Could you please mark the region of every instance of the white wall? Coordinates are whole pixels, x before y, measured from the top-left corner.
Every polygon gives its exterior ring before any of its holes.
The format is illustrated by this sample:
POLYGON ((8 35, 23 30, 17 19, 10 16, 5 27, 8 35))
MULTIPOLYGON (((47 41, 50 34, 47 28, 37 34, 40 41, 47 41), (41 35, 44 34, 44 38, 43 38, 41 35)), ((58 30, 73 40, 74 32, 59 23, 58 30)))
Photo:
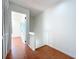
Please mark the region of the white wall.
POLYGON ((31 16, 30 23, 30 31, 35 33, 34 37, 35 35, 34 39, 35 37, 35 46, 36 44, 35 48, 36 48, 40 47, 44 45, 43 36, 43 16, 44 15, 40 14, 36 16, 31 16))
POLYGON ((30 32, 33 32, 34 31, 35 23, 35 16, 30 16, 30 32))
POLYGON ((11 23, 10 18, 11 14, 10 16, 10 10, 9 5, 10 7, 9 2, 8 0, 3 0, 3 5, 2 9, 3 7, 2 17, 3 19, 2 20, 3 24, 2 22, 3 27, 2 25, 3 29, 2 27, 3 31, 3 59, 5 59, 6 56, 9 51, 10 51, 11 47, 11 23))
POLYGON ((35 17, 36 18, 32 20, 35 22, 33 26, 30 27, 34 28, 33 27, 35 28, 33 29, 36 34, 37 38, 37 45, 36 43, 37 47, 44 45, 45 44, 46 44, 59 50, 73 57, 75 57, 76 53, 75 55, 76 51, 76 49, 75 44, 76 46, 75 42, 76 43, 75 41, 76 39, 75 35, 76 31, 75 33, 76 25, 75 27, 76 23, 76 20, 75 15, 76 17, 75 12, 75 0, 66 0, 68 1, 64 1, 54 7, 52 7, 48 9, 45 11, 43 12, 45 13, 40 14, 35 17))
POLYGON ((48 36, 47 44, 52 47, 54 47, 59 50, 64 52, 65 53, 66 53, 71 56, 75 57, 76 53, 76 46, 75 48, 76 44, 75 45, 76 41, 75 43, 76 39, 76 36, 75 38, 76 34, 76 20, 75 15, 76 17, 75 12, 75 1, 70 0, 72 1, 67 1, 63 2, 60 4, 53 8, 52 7, 45 11, 44 16, 44 29, 45 33, 44 36, 47 37, 48 36))

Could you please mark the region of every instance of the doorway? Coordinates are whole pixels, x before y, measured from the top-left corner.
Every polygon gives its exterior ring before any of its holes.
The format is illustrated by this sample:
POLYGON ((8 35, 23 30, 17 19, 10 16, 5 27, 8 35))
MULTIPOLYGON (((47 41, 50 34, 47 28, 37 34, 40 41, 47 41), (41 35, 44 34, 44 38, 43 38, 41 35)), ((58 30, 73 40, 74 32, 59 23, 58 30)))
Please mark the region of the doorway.
POLYGON ((27 20, 26 22, 27 18, 26 20, 26 14, 21 13, 13 11, 11 11, 11 15, 12 27, 12 37, 11 44, 13 47, 13 44, 17 43, 17 45, 19 40, 21 40, 25 45, 25 42, 27 38, 26 39, 27 29, 26 31, 27 27, 27 20))

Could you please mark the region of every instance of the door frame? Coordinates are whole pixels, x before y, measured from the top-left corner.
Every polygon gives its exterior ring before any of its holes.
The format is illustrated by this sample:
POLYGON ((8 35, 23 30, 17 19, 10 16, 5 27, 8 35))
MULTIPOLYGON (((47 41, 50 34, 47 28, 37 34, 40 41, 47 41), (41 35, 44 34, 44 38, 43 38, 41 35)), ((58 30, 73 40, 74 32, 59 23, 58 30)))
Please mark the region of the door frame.
MULTIPOLYGON (((2 11, 2 58, 5 59, 8 53, 10 52, 11 49, 11 34, 12 34, 12 28, 11 28, 12 23, 11 23, 11 11, 16 11, 17 12, 23 13, 27 15, 27 19, 28 19, 28 28, 27 29, 28 31, 27 31, 27 36, 28 36, 27 40, 29 39, 29 19, 31 18, 29 16, 30 16, 29 10, 25 8, 20 6, 20 5, 17 5, 17 4, 13 3, 8 0, 2 0, 2 9, 3 11, 2 11), (8 38, 6 38, 7 36, 8 38), (6 29, 8 29, 6 30, 6 29), (7 26, 8 26, 8 27, 7 26), (7 27, 7 28, 6 28, 7 27)), ((27 41, 28 42, 28 41, 27 41)))
POLYGON ((29 37, 29 22, 30 16, 29 18, 30 14, 29 10, 19 5, 12 2, 10 2, 10 15, 12 11, 18 12, 24 14, 26 14, 27 22, 27 34, 26 32, 27 37, 25 41, 25 43, 29 43, 29 39, 28 41, 29 37))

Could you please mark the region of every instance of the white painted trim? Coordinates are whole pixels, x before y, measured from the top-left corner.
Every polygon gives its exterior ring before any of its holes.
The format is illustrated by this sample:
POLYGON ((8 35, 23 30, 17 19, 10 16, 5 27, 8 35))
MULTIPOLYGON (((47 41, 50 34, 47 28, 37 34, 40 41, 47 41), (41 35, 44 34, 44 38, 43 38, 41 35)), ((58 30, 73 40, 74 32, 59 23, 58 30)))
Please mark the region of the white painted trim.
POLYGON ((65 54, 73 58, 76 58, 66 52, 61 50, 62 49, 56 48, 56 47, 49 44, 46 44, 49 46, 65 54))
POLYGON ((29 18, 30 14, 30 11, 27 9, 19 5, 12 2, 10 2, 10 11, 11 9, 10 13, 12 11, 19 12, 23 14, 26 14, 28 20, 27 21, 27 30, 26 37, 27 35, 26 42, 26 43, 30 44, 27 42, 29 42, 28 38, 29 40, 29 22, 30 16, 29 18))

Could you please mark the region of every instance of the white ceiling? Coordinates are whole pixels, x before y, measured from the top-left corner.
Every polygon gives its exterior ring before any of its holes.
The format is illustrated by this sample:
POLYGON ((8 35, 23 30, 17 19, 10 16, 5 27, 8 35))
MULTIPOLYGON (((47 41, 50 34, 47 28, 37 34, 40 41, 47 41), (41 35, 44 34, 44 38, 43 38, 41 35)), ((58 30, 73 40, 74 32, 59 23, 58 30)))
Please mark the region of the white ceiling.
POLYGON ((22 6, 29 9, 31 11, 31 15, 34 16, 38 14, 43 11, 52 6, 54 6, 64 0, 10 0, 10 1, 22 6))

